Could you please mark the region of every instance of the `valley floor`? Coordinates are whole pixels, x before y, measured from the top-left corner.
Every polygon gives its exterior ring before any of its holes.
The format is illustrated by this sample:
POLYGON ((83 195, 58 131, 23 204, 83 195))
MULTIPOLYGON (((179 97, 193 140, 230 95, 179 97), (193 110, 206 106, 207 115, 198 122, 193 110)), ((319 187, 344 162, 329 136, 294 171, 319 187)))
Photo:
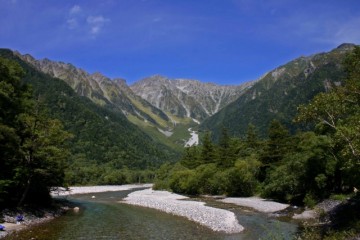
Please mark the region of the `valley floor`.
MULTIPOLYGON (((124 191, 134 189, 148 188, 146 189, 133 192, 121 201, 123 203, 151 208, 179 216, 181 216, 207 227, 215 231, 230 233, 237 233, 243 231, 244 227, 240 225, 236 217, 233 212, 227 210, 206 206, 204 202, 193 201, 187 197, 166 191, 160 191, 152 190, 152 184, 131 184, 133 185, 109 186, 97 186, 75 187, 70 187, 67 192, 65 189, 52 193, 53 196, 66 196, 76 194, 83 194, 114 191, 124 191)), ((286 209, 289 205, 275 202, 255 197, 251 197, 247 198, 226 198, 219 200, 226 203, 230 203, 245 207, 252 208, 257 211, 267 213, 272 213, 286 209)), ((17 225, 16 226, 15 221, 9 221, 4 224, 7 233, 15 230, 19 230, 26 228, 27 224, 17 225)), ((50 218, 45 217, 40 221, 49 220, 50 218)))

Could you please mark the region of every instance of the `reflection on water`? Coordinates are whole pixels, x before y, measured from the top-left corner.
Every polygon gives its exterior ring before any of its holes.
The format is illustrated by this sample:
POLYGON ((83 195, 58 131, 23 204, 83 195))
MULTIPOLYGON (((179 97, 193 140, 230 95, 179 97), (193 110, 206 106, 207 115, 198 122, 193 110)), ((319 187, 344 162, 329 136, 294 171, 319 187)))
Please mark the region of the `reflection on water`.
POLYGON ((262 214, 245 212, 239 208, 233 208, 233 206, 224 204, 220 207, 229 208, 237 215, 240 223, 247 229, 242 233, 238 234, 231 234, 217 233, 183 218, 164 213, 151 209, 117 203, 131 191, 123 191, 121 192, 115 192, 88 194, 72 196, 70 200, 80 206, 80 212, 76 213, 70 211, 65 215, 45 224, 40 225, 4 239, 35 239, 40 240, 57 239, 61 240, 88 239, 124 239, 128 240, 153 239, 167 239, 165 240, 191 239, 265 239, 274 233, 277 237, 284 233, 290 240, 290 237, 296 230, 296 225, 291 223, 282 222, 269 218, 262 214))

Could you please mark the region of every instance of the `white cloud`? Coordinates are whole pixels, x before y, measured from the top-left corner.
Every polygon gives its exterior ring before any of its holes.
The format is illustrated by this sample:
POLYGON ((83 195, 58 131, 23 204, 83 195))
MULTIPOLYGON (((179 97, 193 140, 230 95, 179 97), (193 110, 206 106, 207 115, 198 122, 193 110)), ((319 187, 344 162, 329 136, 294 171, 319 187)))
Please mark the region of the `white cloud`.
POLYGON ((93 36, 99 34, 101 30, 107 22, 110 22, 110 19, 106 18, 101 15, 91 15, 83 10, 79 5, 73 5, 68 11, 66 22, 68 29, 73 30, 78 29, 76 30, 82 32, 86 31, 93 36))
POLYGON ((69 13, 70 15, 74 15, 80 13, 82 10, 80 6, 79 5, 75 5, 70 9, 69 13))
POLYGON ((98 34, 104 25, 108 22, 110 22, 110 19, 106 18, 102 17, 104 16, 98 15, 100 16, 91 16, 87 17, 86 21, 90 27, 90 33, 94 35, 98 34))
POLYGON ((72 30, 77 28, 79 27, 79 23, 81 16, 81 14, 80 14, 82 10, 80 6, 78 5, 74 5, 74 6, 70 8, 68 12, 68 16, 66 22, 68 28, 72 30))

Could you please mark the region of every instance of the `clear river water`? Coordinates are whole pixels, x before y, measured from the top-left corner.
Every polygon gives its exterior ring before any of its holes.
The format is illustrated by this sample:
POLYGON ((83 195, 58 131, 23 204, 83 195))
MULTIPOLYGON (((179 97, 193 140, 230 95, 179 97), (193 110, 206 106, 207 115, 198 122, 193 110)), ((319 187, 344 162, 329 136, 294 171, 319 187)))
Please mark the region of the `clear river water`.
POLYGON ((132 191, 120 191, 118 192, 112 192, 85 194, 68 197, 69 200, 81 208, 78 213, 70 211, 64 215, 46 223, 31 227, 15 235, 6 237, 6 240, 36 239, 37 240, 77 240, 104 239, 108 240, 117 239, 132 240, 155 239, 173 240, 188 239, 238 239, 242 240, 263 239, 291 239, 297 230, 297 224, 290 222, 280 221, 265 214, 249 211, 243 208, 228 204, 212 201, 208 201, 208 205, 226 209, 233 211, 236 215, 240 224, 244 226, 245 230, 241 233, 235 234, 227 234, 220 232, 215 232, 207 228, 183 218, 161 212, 156 210, 126 204, 118 202, 132 191))

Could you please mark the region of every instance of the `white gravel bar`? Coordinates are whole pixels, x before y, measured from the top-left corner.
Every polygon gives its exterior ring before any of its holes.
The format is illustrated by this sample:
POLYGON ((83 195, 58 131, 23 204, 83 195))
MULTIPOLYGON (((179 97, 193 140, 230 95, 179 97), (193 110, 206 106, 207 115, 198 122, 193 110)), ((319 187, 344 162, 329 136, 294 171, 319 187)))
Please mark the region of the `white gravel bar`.
POLYGON ((240 225, 234 213, 230 211, 206 206, 204 202, 192 201, 183 201, 184 199, 188 199, 188 197, 164 191, 157 191, 150 189, 136 191, 131 193, 125 198, 123 202, 128 204, 141 206, 156 209, 168 213, 184 217, 192 221, 196 222, 213 230, 214 231, 219 231, 229 233, 238 233, 244 230, 243 226, 240 225))
POLYGON ((260 212, 269 213, 277 212, 278 211, 283 210, 290 206, 291 205, 276 202, 256 197, 249 197, 245 198, 227 198, 218 200, 222 202, 235 204, 241 206, 252 208, 260 212))
POLYGON ((59 191, 52 192, 53 197, 54 196, 62 196, 78 194, 96 193, 101 192, 119 191, 123 191, 140 188, 150 188, 154 185, 152 184, 131 184, 127 185, 113 185, 93 186, 73 187, 69 187, 69 191, 65 191, 64 187, 59 191))

